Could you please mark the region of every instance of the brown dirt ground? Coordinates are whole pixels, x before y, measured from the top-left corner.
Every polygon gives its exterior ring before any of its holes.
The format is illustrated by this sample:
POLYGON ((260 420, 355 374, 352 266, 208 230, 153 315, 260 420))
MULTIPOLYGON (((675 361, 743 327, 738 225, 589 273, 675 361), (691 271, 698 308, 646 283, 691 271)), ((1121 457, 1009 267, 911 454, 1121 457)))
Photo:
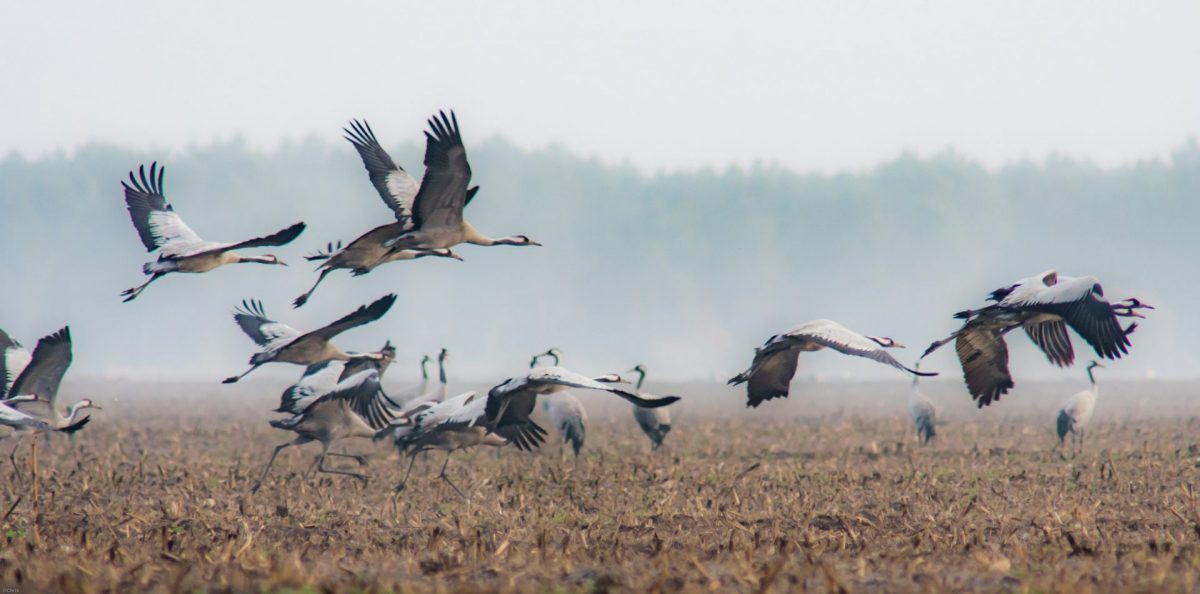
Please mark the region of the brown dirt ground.
MULTIPOLYGON (((471 497, 465 502, 435 477, 444 454, 433 454, 418 466, 408 489, 396 497, 392 489, 404 468, 383 443, 347 442, 339 449, 373 453, 366 487, 349 478, 304 474, 317 446, 287 449, 260 493, 247 493, 273 446, 291 437, 264 424, 278 388, 243 388, 235 395, 198 394, 176 403, 152 399, 158 387, 118 400, 114 388, 95 390, 106 407, 74 441, 57 436, 39 439, 39 494, 31 493, 27 441, 20 448, 16 470, 1 457, 0 588, 5 592, 190 592, 693 591, 1004 592, 1195 591, 1200 573, 1200 513, 1195 490, 1200 464, 1200 427, 1193 410, 1146 407, 1146 392, 1169 391, 1175 403, 1190 401, 1194 386, 1121 386, 1122 404, 1102 405, 1084 452, 1071 457, 1051 448, 1054 409, 1078 384, 1039 387, 1045 394, 974 411, 954 383, 929 389, 946 408, 940 437, 927 448, 915 444, 902 411, 907 384, 805 386, 788 399, 746 412, 732 391, 709 386, 667 386, 687 394, 665 448, 652 454, 623 403, 596 403, 584 456, 578 462, 561 456, 556 443, 535 454, 490 449, 455 454, 449 474, 471 497)), ((6 456, 14 439, 0 441, 6 456)))

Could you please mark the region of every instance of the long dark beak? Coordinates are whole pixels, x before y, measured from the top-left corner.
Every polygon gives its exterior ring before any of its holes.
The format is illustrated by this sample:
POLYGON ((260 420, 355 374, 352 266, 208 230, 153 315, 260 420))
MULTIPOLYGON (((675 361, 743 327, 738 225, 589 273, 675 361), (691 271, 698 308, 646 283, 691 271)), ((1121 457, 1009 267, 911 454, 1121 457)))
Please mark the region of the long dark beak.
POLYGON ((892 348, 907 348, 906 345, 897 342, 893 340, 892 348))
POLYGON ((276 264, 284 266, 288 266, 289 265, 285 262, 281 260, 277 260, 276 263, 276 264))
POLYGON ((534 240, 530 240, 529 243, 529 245, 534 246, 540 246, 544 245, 534 240))

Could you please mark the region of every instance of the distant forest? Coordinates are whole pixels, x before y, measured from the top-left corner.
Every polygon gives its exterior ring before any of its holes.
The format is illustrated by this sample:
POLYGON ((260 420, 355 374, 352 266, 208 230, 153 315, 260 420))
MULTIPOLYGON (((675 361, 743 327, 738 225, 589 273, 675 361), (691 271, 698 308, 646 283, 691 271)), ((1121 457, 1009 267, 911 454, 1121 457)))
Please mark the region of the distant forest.
MULTIPOLYGON (((858 173, 800 174, 773 165, 656 173, 584 158, 558 146, 529 152, 496 138, 468 148, 476 182, 483 188, 466 213, 475 226, 492 235, 528 234, 546 247, 461 247, 466 263, 443 260, 391 264, 361 278, 332 274, 307 307, 292 311, 289 302, 316 278, 302 256, 338 238, 345 241, 390 218, 348 143, 308 138, 263 153, 235 140, 165 154, 98 144, 33 160, 12 154, 0 161, 0 247, 7 257, 0 300, 0 326, 28 343, 68 322, 76 335, 76 366, 86 374, 218 378, 241 369, 253 348, 227 317, 241 298, 262 298, 270 315, 297 326, 321 325, 391 290, 401 295, 396 308, 382 323, 344 336, 341 346, 362 351, 393 339, 405 359, 444 345, 451 348, 453 368, 463 377, 489 378, 520 371, 532 352, 556 345, 565 351, 564 364, 590 372, 621 370, 643 361, 662 379, 718 379, 748 363, 753 348, 771 334, 812 318, 830 317, 866 333, 891 336, 911 346, 901 357, 911 362, 929 342, 955 329, 952 312, 981 302, 988 292, 1008 281, 1054 267, 1068 275, 1098 275, 1113 299, 1133 294, 1160 307, 1135 335, 1135 353, 1112 372, 1118 375, 1196 377, 1198 332, 1196 257, 1200 255, 1200 147, 1193 140, 1168 157, 1111 168, 1056 157, 990 169, 951 151, 928 158, 906 154, 858 173), (141 282, 140 264, 149 260, 126 216, 119 182, 131 168, 155 160, 166 165, 166 195, 192 227, 208 239, 237 240, 264 234, 303 219, 310 227, 294 244, 274 250, 291 268, 242 265, 195 277, 167 277, 130 305, 120 303, 118 292, 141 282)), ((893 378, 885 368, 830 357, 800 373, 831 378, 893 378)), ((422 147, 414 143, 391 146, 396 161, 420 177, 422 147)), ((1057 376, 1025 343, 1012 356, 1030 363, 1023 377, 1057 376)), ((948 351, 929 364, 958 376, 948 351)))

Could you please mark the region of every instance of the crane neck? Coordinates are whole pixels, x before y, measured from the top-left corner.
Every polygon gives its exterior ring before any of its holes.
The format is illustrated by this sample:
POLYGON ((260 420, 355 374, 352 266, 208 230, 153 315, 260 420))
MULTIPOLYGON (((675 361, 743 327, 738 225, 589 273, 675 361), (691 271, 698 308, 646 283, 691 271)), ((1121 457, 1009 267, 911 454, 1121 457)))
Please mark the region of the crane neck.
POLYGON ((1096 384, 1093 373, 1093 367, 1089 366, 1087 369, 1087 373, 1089 381, 1092 386, 1096 386, 1096 384))
POLYGON ((644 382, 645 378, 645 371, 637 370, 638 375, 639 373, 639 378, 636 384, 636 390, 640 391, 644 382))
POLYGON ((420 361, 422 379, 427 381, 429 378, 427 370, 427 365, 429 361, 429 357, 425 357, 420 361))
POLYGON ((444 363, 444 357, 439 357, 438 363, 439 371, 439 379, 440 383, 444 385, 447 384, 447 380, 445 368, 444 363))

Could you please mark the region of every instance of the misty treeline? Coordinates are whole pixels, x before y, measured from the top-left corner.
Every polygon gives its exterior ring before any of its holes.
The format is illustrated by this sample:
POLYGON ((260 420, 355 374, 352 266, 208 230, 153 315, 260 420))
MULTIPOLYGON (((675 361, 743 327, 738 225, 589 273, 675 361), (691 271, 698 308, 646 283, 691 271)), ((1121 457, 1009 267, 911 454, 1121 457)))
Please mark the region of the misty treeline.
MULTIPOLYGON (((566 352, 564 363, 600 373, 644 362, 662 378, 719 378, 747 363, 753 347, 775 332, 812 318, 829 317, 867 333, 891 336, 911 346, 901 357, 912 362, 924 346, 955 328, 952 312, 981 302, 986 293, 1008 281, 1055 266, 1065 275, 1100 275, 1111 298, 1136 295, 1161 307, 1135 336, 1136 351, 1118 374, 1192 375, 1198 348, 1182 338, 1200 332, 1195 304, 1200 185, 1200 146, 1191 141, 1165 158, 1108 168, 1063 157, 990 169, 952 151, 926 158, 907 154, 863 171, 807 175, 771 165, 657 173, 581 157, 559 146, 527 151, 495 138, 469 147, 474 179, 483 189, 467 210, 468 220, 490 235, 528 234, 546 247, 459 247, 466 263, 443 260, 390 264, 361 279, 332 274, 307 307, 293 311, 289 302, 316 278, 302 256, 335 239, 346 241, 389 218, 349 143, 311 138, 262 153, 236 140, 165 153, 99 145, 33 159, 11 154, 0 162, 0 245, 5 255, 0 324, 28 342, 66 322, 77 328, 77 364, 87 372, 143 373, 187 377, 238 371, 253 347, 227 318, 241 298, 262 298, 272 316, 299 326, 322 324, 390 290, 402 296, 388 319, 340 340, 346 348, 365 350, 388 338, 401 345, 401 358, 449 345, 460 373, 483 378, 518 370, 532 352, 556 345, 566 352), (165 193, 188 223, 207 239, 232 241, 264 234, 303 219, 310 227, 295 243, 274 250, 291 268, 239 265, 196 277, 168 276, 131 304, 120 304, 118 291, 141 282, 140 265, 151 258, 141 247, 125 213, 119 182, 131 168, 157 160, 166 166, 165 193)), ((820 361, 836 376, 890 377, 888 370, 830 359, 820 361)), ((422 146, 412 143, 389 146, 398 163, 420 177, 422 146)), ((949 355, 940 352, 936 367, 957 375, 949 355)), ((1014 348, 1014 359, 1033 359, 1030 347, 1014 348)), ((1050 371, 1042 363, 1022 375, 1050 371)))

